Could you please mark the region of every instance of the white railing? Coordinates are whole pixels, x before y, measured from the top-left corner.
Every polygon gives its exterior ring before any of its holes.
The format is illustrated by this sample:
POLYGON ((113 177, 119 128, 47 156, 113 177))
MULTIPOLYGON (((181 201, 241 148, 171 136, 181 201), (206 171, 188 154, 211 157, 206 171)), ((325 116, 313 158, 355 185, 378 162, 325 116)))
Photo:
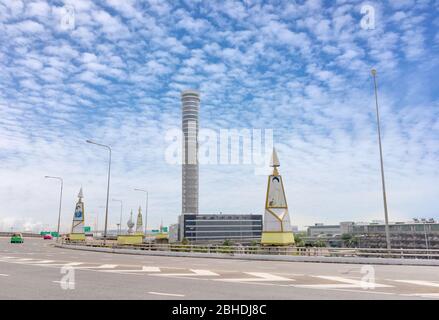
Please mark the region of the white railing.
POLYGON ((211 244, 205 245, 162 244, 147 243, 135 245, 118 245, 116 241, 108 240, 104 243, 104 240, 97 240, 82 242, 65 241, 60 239, 61 243, 67 245, 80 245, 86 247, 102 247, 139 250, 154 251, 183 252, 215 254, 242 255, 276 255, 299 256, 339 257, 363 257, 413 259, 439 259, 439 250, 435 249, 390 249, 392 250, 377 248, 340 248, 318 247, 291 247, 249 246, 228 246, 211 244))

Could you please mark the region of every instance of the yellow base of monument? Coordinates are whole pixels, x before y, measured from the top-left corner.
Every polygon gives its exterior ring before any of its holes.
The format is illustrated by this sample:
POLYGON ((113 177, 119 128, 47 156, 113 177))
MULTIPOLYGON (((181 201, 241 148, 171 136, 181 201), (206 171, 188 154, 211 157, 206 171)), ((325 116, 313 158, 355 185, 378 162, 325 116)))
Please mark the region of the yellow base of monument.
POLYGON ((70 235, 69 233, 69 237, 70 241, 85 241, 86 238, 84 233, 71 233, 70 235))
POLYGON ((143 235, 141 234, 133 234, 131 235, 121 235, 117 236, 117 244, 125 245, 142 244, 143 242, 143 235))
POLYGON ((288 245, 293 244, 295 243, 294 238, 294 236, 292 232, 263 232, 262 235, 261 244, 264 245, 288 245))

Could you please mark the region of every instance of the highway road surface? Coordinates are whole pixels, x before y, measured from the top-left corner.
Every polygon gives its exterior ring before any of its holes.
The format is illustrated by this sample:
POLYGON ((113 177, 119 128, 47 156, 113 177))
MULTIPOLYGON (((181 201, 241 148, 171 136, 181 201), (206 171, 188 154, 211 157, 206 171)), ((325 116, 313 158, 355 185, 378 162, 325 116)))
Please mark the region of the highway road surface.
POLYGON ((24 244, 10 244, 8 238, 0 238, 0 299, 209 299, 252 299, 385 299, 439 299, 439 267, 419 266, 400 266, 311 263, 293 262, 248 261, 242 260, 178 257, 147 256, 105 253, 56 248, 52 240, 26 238, 24 244))

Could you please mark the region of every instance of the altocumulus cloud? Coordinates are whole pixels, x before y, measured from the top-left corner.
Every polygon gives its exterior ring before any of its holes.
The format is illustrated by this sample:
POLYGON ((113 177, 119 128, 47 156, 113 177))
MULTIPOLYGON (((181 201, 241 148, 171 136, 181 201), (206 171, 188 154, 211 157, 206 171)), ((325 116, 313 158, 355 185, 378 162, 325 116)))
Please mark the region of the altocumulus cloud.
MULTIPOLYGON (((142 195, 134 193, 132 188, 148 188, 150 192, 150 226, 175 222, 180 209, 180 167, 165 163, 165 132, 180 125, 180 90, 190 87, 201 91, 201 126, 205 128, 273 128, 294 224, 302 226, 318 222, 381 219, 382 208, 371 68, 378 68, 382 112, 384 152, 391 220, 405 220, 415 216, 439 217, 439 172, 438 33, 438 1, 266 1, 84 1, 38 1, 0 0, 0 202, 0 226, 33 229, 56 222, 58 187, 56 180, 44 180, 45 175, 63 175, 65 182, 62 223, 64 231, 68 229, 77 193, 83 185, 89 224, 102 223, 105 199, 107 153, 83 141, 90 138, 113 147, 111 198, 124 199, 126 211, 143 203, 142 195), (375 9, 375 27, 367 30, 361 28, 361 9, 366 3, 375 9), (67 7, 74 9, 74 28, 61 25, 67 7)), ((200 212, 262 213, 266 178, 255 174, 253 167, 245 165, 205 166, 200 167, 200 212)), ((118 220, 118 202, 110 206, 110 222, 113 228, 118 220)))

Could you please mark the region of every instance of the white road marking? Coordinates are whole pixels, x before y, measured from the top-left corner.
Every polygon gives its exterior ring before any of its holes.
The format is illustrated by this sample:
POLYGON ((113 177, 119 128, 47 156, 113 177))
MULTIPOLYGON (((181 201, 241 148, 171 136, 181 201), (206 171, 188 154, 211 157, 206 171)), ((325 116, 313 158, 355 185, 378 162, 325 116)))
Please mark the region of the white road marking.
POLYGON ((159 274, 155 274, 155 276, 162 276, 181 277, 202 276, 219 276, 219 274, 213 272, 208 270, 195 269, 191 269, 189 270, 193 273, 173 273, 159 274))
POLYGON ((183 294, 178 294, 168 293, 152 292, 148 292, 149 294, 158 295, 169 296, 182 297, 186 296, 183 294))
POLYGON ((3 276, 6 277, 10 275, 6 274, 0 274, 0 276, 3 276))
POLYGON ((398 295, 395 293, 385 292, 369 290, 362 290, 344 289, 333 289, 331 290, 338 291, 348 292, 361 293, 368 293, 375 294, 392 295, 398 295))
POLYGON ((342 282, 344 284, 327 284, 305 285, 292 285, 296 287, 307 288, 324 289, 328 289, 335 288, 333 289, 344 288, 383 288, 387 287, 388 288, 394 286, 368 282, 357 280, 351 279, 335 276, 312 276, 314 277, 322 279, 334 281, 338 282, 342 282))
MULTIPOLYGON (((62 284, 60 283, 65 283, 65 281, 52 281, 53 283, 57 283, 62 284)), ((76 283, 74 282, 69 281, 69 285, 73 285, 76 283)))
POLYGON ((29 259, 25 259, 23 260, 15 260, 10 262, 12 262, 20 264, 25 264, 29 265, 36 264, 43 264, 56 262, 53 260, 43 260, 29 259))
POLYGON ((28 264, 38 263, 39 264, 43 264, 52 263, 56 261, 54 260, 39 260, 41 261, 29 262, 28 264))
POLYGON ((102 270, 102 272, 117 273, 124 273, 122 274, 129 273, 135 273, 148 272, 146 273, 153 272, 160 272, 160 268, 156 267, 153 267, 143 266, 142 269, 138 270, 134 269, 118 270, 102 270))
POLYGON ((72 268, 77 269, 112 269, 117 267, 119 265, 111 264, 102 264, 104 265, 96 266, 79 266, 77 267, 75 266, 72 268))
POLYGON ((238 282, 258 282, 279 281, 296 281, 293 279, 291 279, 274 275, 269 273, 253 272, 246 272, 244 273, 255 277, 257 278, 237 278, 219 279, 215 279, 215 281, 238 282))
POLYGON ((439 293, 417 293, 415 294, 402 294, 400 295, 407 296, 414 296, 428 298, 438 298, 439 300, 439 293))
POLYGON ((422 286, 439 287, 439 283, 427 281, 419 280, 390 280, 393 281, 404 283, 413 284, 422 286))
POLYGON ((77 266, 84 264, 85 263, 79 262, 71 262, 69 263, 64 263, 46 264, 40 264, 36 263, 31 265, 45 266, 54 267, 72 266, 74 267, 77 266))
POLYGON ((305 284, 301 285, 290 285, 293 287, 303 288, 316 289, 335 289, 354 288, 359 288, 359 286, 354 284, 315 284, 309 285, 305 284))

